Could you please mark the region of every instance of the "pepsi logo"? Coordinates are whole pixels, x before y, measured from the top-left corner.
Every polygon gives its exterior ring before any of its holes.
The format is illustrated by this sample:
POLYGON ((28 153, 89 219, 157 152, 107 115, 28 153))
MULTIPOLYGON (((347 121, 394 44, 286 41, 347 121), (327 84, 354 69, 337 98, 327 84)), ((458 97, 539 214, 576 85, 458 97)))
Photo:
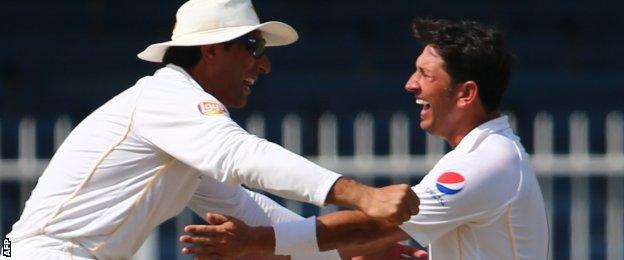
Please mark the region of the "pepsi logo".
POLYGON ((436 182, 436 186, 439 191, 445 194, 450 195, 455 194, 461 191, 464 187, 465 182, 465 178, 461 174, 454 172, 446 172, 439 176, 436 182))

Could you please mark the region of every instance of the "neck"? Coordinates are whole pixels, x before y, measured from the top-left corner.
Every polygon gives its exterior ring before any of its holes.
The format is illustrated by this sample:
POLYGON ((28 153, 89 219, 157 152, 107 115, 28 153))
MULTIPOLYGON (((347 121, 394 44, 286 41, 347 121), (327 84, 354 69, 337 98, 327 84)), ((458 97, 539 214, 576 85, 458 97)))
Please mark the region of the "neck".
POLYGON ((201 86, 204 91, 208 93, 213 94, 211 88, 210 90, 210 85, 209 81, 206 76, 206 71, 201 62, 198 63, 198 64, 190 68, 186 69, 185 69, 190 76, 201 86))
POLYGON ((443 137, 454 150, 463 138, 475 128, 487 122, 500 116, 500 112, 496 111, 488 113, 484 113, 479 116, 472 117, 472 120, 466 120, 464 125, 460 125, 458 124, 454 131, 443 137))

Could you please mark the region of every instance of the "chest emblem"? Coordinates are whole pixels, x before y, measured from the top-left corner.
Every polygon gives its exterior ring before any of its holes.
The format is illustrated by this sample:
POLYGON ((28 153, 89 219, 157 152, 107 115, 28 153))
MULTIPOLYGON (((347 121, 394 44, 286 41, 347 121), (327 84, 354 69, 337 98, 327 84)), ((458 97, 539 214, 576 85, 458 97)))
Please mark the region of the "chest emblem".
POLYGON ((225 114, 225 107, 216 101, 208 100, 201 102, 198 104, 198 108, 199 112, 206 116, 211 115, 221 115, 225 114))

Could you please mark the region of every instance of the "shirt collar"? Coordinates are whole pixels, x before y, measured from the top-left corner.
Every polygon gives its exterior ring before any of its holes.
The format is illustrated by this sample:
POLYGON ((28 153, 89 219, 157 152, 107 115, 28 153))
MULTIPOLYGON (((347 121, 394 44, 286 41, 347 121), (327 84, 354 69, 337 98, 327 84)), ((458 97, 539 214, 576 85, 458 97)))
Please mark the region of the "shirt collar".
POLYGON ((507 129, 511 129, 507 116, 500 116, 500 117, 493 119, 482 124, 472 130, 462 139, 458 145, 453 151, 456 153, 467 153, 471 151, 486 137, 491 134, 507 129))
POLYGON ((176 65, 169 63, 165 67, 158 70, 155 74, 156 75, 163 74, 167 74, 179 77, 186 81, 190 83, 190 85, 197 89, 202 91, 205 92, 205 91, 192 77, 185 69, 176 65))

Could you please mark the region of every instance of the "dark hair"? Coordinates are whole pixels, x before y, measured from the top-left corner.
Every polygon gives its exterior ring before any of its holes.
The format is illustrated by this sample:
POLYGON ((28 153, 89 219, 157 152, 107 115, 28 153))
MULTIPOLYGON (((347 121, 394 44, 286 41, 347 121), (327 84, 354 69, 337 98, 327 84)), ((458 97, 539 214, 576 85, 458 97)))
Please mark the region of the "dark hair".
POLYGON ((509 81, 510 71, 514 58, 510 51, 506 48, 504 36, 495 29, 486 27, 474 21, 453 22, 446 20, 415 19, 412 24, 412 29, 415 37, 420 40, 426 45, 432 45, 444 61, 446 70, 449 74, 454 84, 471 80, 476 82, 479 88, 479 98, 487 111, 496 111, 500 106, 501 100, 509 81))
POLYGON ((163 64, 167 64, 171 63, 175 65, 179 66, 187 70, 195 66, 199 61, 201 57, 201 53, 200 46, 172 46, 166 49, 163 59, 163 64))
MULTIPOLYGON (((187 70, 193 67, 198 63, 201 58, 201 51, 200 46, 170 46, 166 51, 163 57, 162 64, 167 64, 171 63, 175 65, 179 66, 187 70)), ((233 42, 223 42, 224 46, 227 51, 233 42)))

